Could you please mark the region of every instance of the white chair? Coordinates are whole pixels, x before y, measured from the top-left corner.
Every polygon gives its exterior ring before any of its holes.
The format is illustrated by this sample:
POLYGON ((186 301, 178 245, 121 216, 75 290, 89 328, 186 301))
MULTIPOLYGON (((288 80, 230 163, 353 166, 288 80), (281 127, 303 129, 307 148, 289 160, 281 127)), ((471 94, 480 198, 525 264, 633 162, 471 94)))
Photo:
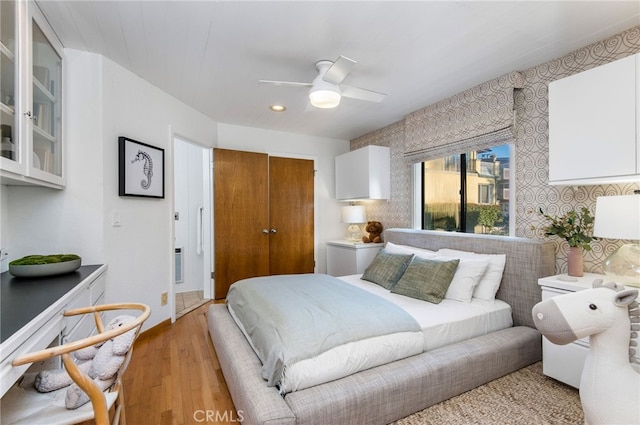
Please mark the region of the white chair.
POLYGON ((133 343, 126 354, 125 359, 117 374, 116 380, 110 389, 103 392, 92 379, 78 368, 71 355, 74 351, 106 341, 134 329, 137 336, 144 321, 149 317, 151 310, 147 305, 135 303, 122 303, 87 307, 66 311, 63 315, 70 316, 85 314, 93 314, 98 333, 87 338, 18 357, 13 360, 12 365, 18 366, 61 356, 65 368, 72 379, 89 396, 90 402, 74 410, 66 409, 65 404, 66 387, 49 393, 40 393, 34 387, 35 373, 25 374, 21 380, 2 397, 1 416, 0 421, 3 425, 16 424, 74 424, 93 419, 97 425, 125 423, 123 388, 121 379, 133 352, 133 343), (106 330, 101 316, 101 312, 111 312, 120 310, 137 310, 141 313, 135 319, 111 330, 106 330), (113 417, 110 423, 109 410, 114 407, 113 417))

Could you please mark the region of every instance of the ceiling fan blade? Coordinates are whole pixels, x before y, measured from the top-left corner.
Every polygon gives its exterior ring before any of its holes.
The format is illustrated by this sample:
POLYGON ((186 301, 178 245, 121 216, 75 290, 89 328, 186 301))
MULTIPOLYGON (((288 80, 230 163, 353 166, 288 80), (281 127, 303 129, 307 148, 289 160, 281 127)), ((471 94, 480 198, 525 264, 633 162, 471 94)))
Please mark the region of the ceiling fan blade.
POLYGON ((328 69, 324 75, 323 80, 336 85, 343 81, 346 76, 350 73, 355 66, 357 62, 344 56, 340 56, 328 69))
POLYGON ((386 94, 365 89, 349 86, 340 86, 342 96, 355 99, 368 101, 373 102, 381 102, 386 96, 386 94))
POLYGON ((287 86, 306 87, 311 87, 312 83, 293 82, 285 81, 263 80, 259 80, 259 83, 270 84, 281 86, 287 86))

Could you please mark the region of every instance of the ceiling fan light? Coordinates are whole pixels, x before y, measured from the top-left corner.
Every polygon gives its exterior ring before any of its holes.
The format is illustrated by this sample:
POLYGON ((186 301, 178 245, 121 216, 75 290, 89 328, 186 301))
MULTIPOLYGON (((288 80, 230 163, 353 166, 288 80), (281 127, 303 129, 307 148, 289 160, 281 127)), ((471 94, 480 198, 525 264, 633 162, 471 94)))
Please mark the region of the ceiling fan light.
POLYGON ((309 99, 312 106, 323 109, 334 108, 338 106, 340 102, 341 98, 341 94, 336 91, 323 89, 319 89, 310 91, 309 95, 309 99))

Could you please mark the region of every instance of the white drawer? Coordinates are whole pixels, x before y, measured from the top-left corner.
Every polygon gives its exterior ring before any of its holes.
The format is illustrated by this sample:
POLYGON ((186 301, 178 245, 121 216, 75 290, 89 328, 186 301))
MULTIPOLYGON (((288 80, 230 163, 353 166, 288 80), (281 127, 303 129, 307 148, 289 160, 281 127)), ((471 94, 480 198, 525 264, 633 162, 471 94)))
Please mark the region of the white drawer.
MULTIPOLYGON (((82 288, 80 293, 72 300, 65 306, 65 311, 83 307, 91 306, 91 302, 90 289, 87 285, 87 287, 82 288)), ((73 329, 81 319, 83 315, 78 315, 74 316, 64 316, 64 323, 65 329, 63 332, 63 336, 65 335, 73 329)))
POLYGON ((92 314, 87 315, 83 315, 81 320, 77 324, 74 328, 70 329, 66 328, 65 330, 65 334, 63 337, 63 344, 72 341, 76 341, 87 337, 91 335, 95 332, 95 321, 92 314))
POLYGON ((572 343, 565 345, 556 345, 543 338, 543 373, 558 380, 579 389, 580 380, 583 368, 589 349, 589 348, 579 343, 572 343))
POLYGON ((90 286, 91 300, 91 305, 95 305, 99 304, 102 299, 105 291, 106 281, 106 274, 103 273, 92 282, 90 286))

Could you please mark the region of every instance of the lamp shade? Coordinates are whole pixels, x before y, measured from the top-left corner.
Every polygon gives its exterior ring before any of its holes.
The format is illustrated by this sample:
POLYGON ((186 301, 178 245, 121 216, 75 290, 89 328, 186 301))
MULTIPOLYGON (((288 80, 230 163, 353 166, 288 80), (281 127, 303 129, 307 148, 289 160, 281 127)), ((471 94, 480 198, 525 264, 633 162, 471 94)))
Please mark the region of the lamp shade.
POLYGON ((317 108, 325 109, 334 108, 340 104, 341 96, 339 92, 331 90, 321 89, 314 90, 312 89, 309 94, 309 97, 311 105, 317 108))
POLYGON ((312 106, 323 109, 334 108, 340 104, 341 98, 341 92, 339 87, 324 80, 324 73, 322 73, 315 78, 309 91, 309 99, 312 106))
MULTIPOLYGON (((611 239, 640 240, 640 194, 632 195, 606 196, 597 198, 595 215, 594 236, 611 239)), ((630 243, 621 246, 606 259, 603 268, 606 276, 616 282, 631 286, 640 287, 640 243, 630 243)))
POLYGON ((640 240, 640 195, 636 194, 632 195, 604 196, 597 198, 595 211, 594 236, 609 239, 640 240))
POLYGON ((366 215, 364 206, 357 206, 346 206, 342 207, 341 212, 341 222, 351 224, 366 223, 366 215))

